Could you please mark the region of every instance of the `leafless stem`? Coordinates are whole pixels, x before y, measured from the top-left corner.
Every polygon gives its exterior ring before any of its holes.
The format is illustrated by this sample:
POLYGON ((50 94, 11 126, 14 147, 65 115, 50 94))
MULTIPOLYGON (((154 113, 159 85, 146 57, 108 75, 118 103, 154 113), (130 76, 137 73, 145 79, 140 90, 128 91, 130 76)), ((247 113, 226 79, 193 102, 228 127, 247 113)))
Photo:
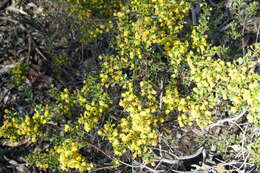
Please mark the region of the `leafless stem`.
MULTIPOLYGON (((168 154, 174 157, 174 158, 178 158, 178 156, 169 151, 161 149, 162 150, 160 151, 168 154)), ((157 148, 154 147, 150 149, 156 150, 160 150, 159 148, 157 148)))
POLYGON ((107 167, 95 168, 91 171, 98 171, 106 169, 113 169, 115 167, 111 166, 105 166, 107 167))
POLYGON ((236 121, 241 118, 246 114, 247 110, 246 108, 245 110, 244 110, 239 114, 236 116, 232 118, 228 118, 221 120, 220 120, 213 124, 207 126, 204 130, 205 132, 210 131, 208 130, 216 126, 219 126, 227 122, 231 122, 236 121))
POLYGON ((246 47, 245 42, 244 36, 245 32, 246 19, 244 19, 243 23, 242 36, 242 44, 243 56, 245 56, 245 45, 246 47))
POLYGON ((23 58, 17 62, 13 64, 7 65, 0 65, 0 75, 4 73, 8 73, 11 69, 15 68, 18 64, 24 61, 24 58, 23 58))
POLYGON ((122 164, 129 167, 133 167, 140 168, 140 166, 134 166, 126 163, 118 159, 111 156, 105 152, 101 149, 94 145, 90 143, 87 143, 89 146, 104 154, 106 156, 112 160, 116 160, 120 162, 122 164))
POLYGON ((196 23, 196 9, 195 11, 194 6, 192 6, 192 24, 195 25, 196 23))
POLYGON ((256 42, 258 42, 258 40, 260 29, 260 23, 258 23, 257 30, 256 38, 256 42))
POLYGON ((160 110, 162 108, 162 104, 163 100, 162 102, 163 92, 163 80, 161 78, 160 91, 160 104, 159 102, 160 106, 160 110))
POLYGON ((153 173, 156 173, 165 172, 165 170, 156 170, 149 167, 136 161, 134 161, 134 164, 138 165, 139 167, 144 168, 153 173))
POLYGON ((36 52, 43 58, 45 58, 43 59, 47 61, 48 60, 41 51, 37 48, 35 48, 36 52))
POLYGON ((21 9, 17 8, 15 0, 12 0, 12 2, 11 6, 7 7, 6 10, 16 12, 14 13, 18 13, 29 16, 29 14, 28 14, 24 11, 21 9))

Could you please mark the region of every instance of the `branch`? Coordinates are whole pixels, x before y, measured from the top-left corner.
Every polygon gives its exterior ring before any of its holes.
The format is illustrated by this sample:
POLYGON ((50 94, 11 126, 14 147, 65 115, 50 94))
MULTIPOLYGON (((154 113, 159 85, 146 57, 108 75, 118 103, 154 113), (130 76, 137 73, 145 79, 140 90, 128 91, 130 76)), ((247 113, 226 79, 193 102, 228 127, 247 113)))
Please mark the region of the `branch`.
POLYGON ((120 162, 122 164, 129 167, 136 168, 140 168, 140 166, 133 166, 122 161, 118 159, 111 156, 105 152, 103 150, 92 144, 87 142, 87 144, 91 147, 92 147, 98 151, 99 151, 112 160, 116 160, 120 162))
POLYGON ((211 124, 204 128, 204 133, 210 131, 208 130, 216 126, 219 126, 227 122, 231 122, 236 121, 241 118, 246 114, 248 110, 246 109, 244 110, 239 114, 236 116, 232 118, 228 118, 221 120, 220 120, 213 124, 211 124))
POLYGON ((180 156, 182 157, 175 156, 176 158, 176 160, 172 160, 163 158, 158 158, 157 156, 157 159, 159 159, 163 162, 171 164, 174 164, 179 163, 180 160, 187 160, 195 158, 199 156, 200 155, 205 153, 205 151, 204 147, 202 147, 198 149, 194 154, 186 156, 180 156))
POLYGON ((148 170, 153 173, 165 172, 165 170, 156 170, 149 167, 134 160, 133 162, 138 165, 140 166, 138 167, 144 168, 148 170))
POLYGON ((13 64, 7 65, 0 65, 0 75, 4 73, 8 73, 10 70, 14 68, 26 58, 23 58, 17 62, 13 64))

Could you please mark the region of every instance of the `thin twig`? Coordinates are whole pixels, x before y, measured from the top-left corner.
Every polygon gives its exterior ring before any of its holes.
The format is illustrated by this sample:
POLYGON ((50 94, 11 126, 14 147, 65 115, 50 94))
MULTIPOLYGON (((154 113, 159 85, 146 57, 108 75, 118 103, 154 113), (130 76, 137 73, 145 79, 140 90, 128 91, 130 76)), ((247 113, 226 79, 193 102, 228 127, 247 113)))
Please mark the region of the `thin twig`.
POLYGON ((90 143, 87 143, 88 145, 94 148, 105 155, 112 160, 114 160, 116 159, 106 153, 101 149, 94 145, 90 143))
POLYGON ((7 65, 0 65, 0 75, 4 73, 6 73, 10 72, 10 70, 16 67, 19 63, 23 62, 25 58, 20 58, 22 59, 17 62, 13 64, 7 65))
POLYGON ((194 8, 194 4, 192 7, 192 24, 195 25, 196 23, 196 9, 194 8))
POLYGON ((41 51, 37 48, 35 48, 36 52, 43 58, 45 59, 46 62, 48 60, 41 51))
POLYGON ((173 170, 173 169, 171 170, 175 173, 208 173, 208 171, 181 171, 173 170))
POLYGON ((11 11, 25 15, 29 16, 29 14, 28 14, 24 11, 22 9, 18 9, 16 6, 16 4, 15 0, 12 0, 12 1, 11 5, 6 8, 6 10, 11 11))
POLYGON ((144 168, 148 170, 153 173, 165 172, 165 170, 156 170, 149 167, 134 160, 134 163, 138 165, 140 166, 138 167, 144 168))
MULTIPOLYGON (((176 159, 179 160, 187 160, 192 159, 198 157, 201 153, 202 155, 205 150, 204 147, 202 147, 198 149, 194 154, 186 156, 179 156, 181 157, 176 156, 176 159)), ((172 160, 163 158, 158 158, 157 156, 157 160, 158 159, 162 160, 161 159, 165 162, 170 163, 176 163, 176 160, 172 160)))
POLYGON ((173 151, 172 147, 168 142, 165 138, 164 140, 164 136, 162 139, 165 144, 166 144, 169 149, 172 154, 173 152, 173 151))
POLYGON ((160 89, 160 101, 159 106, 160 104, 160 111, 162 108, 163 99, 162 101, 163 94, 163 81, 161 78, 160 89))
POLYGON ((217 7, 218 5, 210 0, 209 1, 209 2, 212 6, 217 7))
POLYGON ((256 41, 257 44, 258 40, 260 29, 260 22, 257 27, 256 25, 257 28, 256 41))
POLYGON ((29 33, 28 40, 28 58, 30 59, 31 54, 31 50, 32 40, 31 42, 32 39, 30 34, 29 33))
MULTIPOLYGON (((178 156, 169 151, 161 149, 162 150, 161 151, 166 153, 174 157, 174 158, 178 158, 178 156)), ((153 148, 150 149, 157 150, 159 151, 160 149, 158 148, 153 147, 153 148)))
POLYGON ((160 157, 162 157, 162 151, 161 140, 162 136, 160 134, 159 136, 159 149, 160 157))
POLYGON ((9 16, 7 17, 0 17, 0 20, 5 20, 13 23, 16 24, 19 22, 13 19, 9 16))
POLYGON ((204 132, 208 132, 209 130, 210 129, 216 126, 219 126, 227 122, 231 122, 236 121, 241 118, 247 113, 247 109, 244 110, 239 114, 236 116, 232 118, 225 118, 227 119, 220 120, 213 124, 208 125, 204 130, 204 132))
MULTIPOLYGON (((105 152, 103 150, 92 144, 87 142, 88 145, 92 147, 98 151, 99 151, 112 160, 116 160, 120 162, 122 164, 129 167, 133 167, 133 166, 122 161, 118 159, 111 156, 105 152)), ((136 166, 135 168, 140 168, 140 166, 136 166)))
POLYGON ((135 164, 136 162, 138 166, 131 165, 124 162, 118 159, 111 156, 105 152, 101 149, 94 145, 90 143, 87 143, 88 145, 94 148, 99 151, 112 160, 116 160, 120 162, 122 164, 129 167, 134 168, 145 168, 149 170, 150 172, 154 173, 165 172, 165 170, 156 170, 146 166, 147 165, 144 165, 136 161, 134 161, 135 164))
POLYGON ((245 38, 244 34, 245 36, 245 31, 246 19, 244 19, 243 23, 242 36, 242 46, 243 56, 245 56, 245 45, 246 47, 245 43, 245 39, 243 38, 245 38))
POLYGON ((246 160, 245 155, 245 146, 244 148, 245 144, 246 133, 247 135, 246 131, 247 132, 248 125, 247 125, 245 130, 241 132, 243 132, 242 146, 242 150, 243 160, 246 160))
POLYGON ((107 167, 95 168, 91 171, 98 171, 106 169, 113 169, 115 167, 113 166, 105 166, 107 167))

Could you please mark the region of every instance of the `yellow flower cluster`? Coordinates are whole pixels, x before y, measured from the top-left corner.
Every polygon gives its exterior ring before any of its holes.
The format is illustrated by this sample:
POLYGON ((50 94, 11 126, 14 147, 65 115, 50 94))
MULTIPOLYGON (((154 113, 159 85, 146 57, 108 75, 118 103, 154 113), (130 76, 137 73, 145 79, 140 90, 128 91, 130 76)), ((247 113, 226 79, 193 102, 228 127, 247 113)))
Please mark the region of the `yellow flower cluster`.
POLYGON ((87 42, 91 41, 104 32, 107 32, 111 30, 113 26, 111 20, 113 16, 114 12, 118 11, 122 5, 123 4, 123 0, 109 0, 111 1, 103 0, 64 0, 69 4, 69 8, 67 9, 69 17, 70 16, 76 16, 78 23, 75 24, 75 27, 80 30, 84 37, 85 37, 83 41, 87 42))
POLYGON ((67 88, 66 88, 62 90, 64 91, 60 92, 56 89, 58 88, 52 87, 51 92, 52 97, 57 100, 56 101, 55 106, 56 106, 54 110, 55 118, 60 119, 64 118, 65 117, 71 117, 73 114, 72 108, 75 106, 74 99, 75 101, 74 93, 69 91, 67 88))
POLYGON ((108 111, 109 105, 111 102, 108 93, 105 92, 102 87, 102 84, 97 84, 97 80, 99 81, 97 78, 89 76, 86 80, 84 85, 82 89, 78 90, 76 93, 76 98, 78 98, 74 101, 83 108, 83 112, 78 120, 78 124, 83 124, 84 128, 84 130, 88 132, 94 128, 95 124, 97 124, 102 116, 108 111))
POLYGON ((174 60, 173 55, 180 56, 184 53, 187 48, 187 41, 182 42, 176 34, 181 31, 185 23, 184 19, 188 14, 190 6, 189 2, 182 0, 172 1, 168 0, 162 1, 151 1, 153 2, 146 1, 134 0, 129 2, 129 8, 125 7, 119 12, 114 15, 118 18, 118 27, 117 44, 120 49, 121 56, 126 56, 132 60, 136 58, 142 59, 143 57, 142 52, 147 49, 151 48, 152 45, 157 44, 162 46, 168 55, 174 60), (134 18, 131 14, 135 14, 134 18), (134 20, 135 17, 138 20, 134 20))
POLYGON ((105 93, 102 95, 100 95, 100 100, 98 101, 95 100, 88 104, 85 104, 84 108, 84 112, 83 113, 79 119, 79 121, 78 119, 79 124, 83 124, 84 125, 84 129, 88 132, 93 129, 96 123, 98 123, 103 114, 107 111, 108 107, 109 107, 108 104, 106 104, 104 99, 101 98, 106 98, 106 94, 105 93))
POLYGON ((166 94, 163 100, 166 105, 166 114, 174 110, 178 110, 180 114, 178 118, 180 126, 188 125, 192 125, 194 120, 201 129, 212 122, 212 110, 216 109, 220 110, 229 109, 231 114, 241 111, 246 108, 249 108, 249 112, 248 118, 259 123, 259 118, 256 118, 260 111, 256 109, 259 107, 259 88, 258 84, 259 76, 254 71, 255 62, 250 62, 248 58, 252 57, 252 55, 243 57, 238 61, 230 62, 226 62, 222 60, 213 60, 212 58, 204 56, 194 56, 187 57, 187 62, 190 68, 190 78, 195 84, 192 95, 181 98, 180 97, 176 88, 174 88, 175 83, 171 84, 166 90, 166 94), (239 61, 245 61, 243 64, 239 63, 239 61), (232 104, 229 104, 230 100, 232 104))
POLYGON ((83 172, 88 170, 88 171, 92 169, 94 165, 91 163, 87 163, 85 158, 79 153, 80 145, 78 142, 74 142, 74 141, 70 139, 66 139, 62 144, 63 145, 57 146, 55 148, 55 153, 56 151, 59 155, 60 168, 65 171, 71 168, 77 169, 78 171, 83 172))
MULTIPOLYGON (((196 96, 195 103, 202 102, 204 103, 199 107, 205 110, 204 114, 204 118, 210 119, 211 112, 210 110, 215 106, 225 106, 226 109, 228 105, 226 101, 231 101, 233 105, 228 108, 234 113, 238 112, 247 107, 250 108, 250 114, 257 115, 257 108, 259 105, 259 90, 258 83, 259 77, 253 70, 254 62, 241 64, 237 61, 231 62, 225 62, 222 60, 214 60, 209 57, 198 61, 187 60, 191 69, 192 79, 196 84, 196 86, 193 90, 195 94, 194 99, 196 96)), ((251 57, 244 57, 244 61, 249 61, 246 59, 251 57)), ((197 114, 195 113, 195 109, 193 114, 197 114)), ((202 123, 203 119, 200 120, 202 123)))
POLYGON ((43 136, 44 134, 43 128, 46 123, 50 120, 51 116, 50 114, 48 105, 47 104, 44 111, 40 110, 35 110, 35 114, 32 116, 26 115, 25 118, 20 117, 16 117, 10 118, 9 119, 5 121, 0 130, 0 135, 14 140, 18 138, 20 136, 24 136, 24 137, 32 142, 36 142, 36 141, 39 136, 43 136))
POLYGON ((17 128, 15 128, 16 120, 14 117, 16 114, 13 115, 13 112, 9 110, 5 110, 4 120, 5 118, 5 120, 0 128, 0 135, 1 137, 5 137, 11 140, 12 141, 17 141, 17 140, 19 136, 17 132, 17 128))
MULTIPOLYGON (((165 95, 162 99, 165 107, 164 109, 167 116, 170 112, 171 112, 177 109, 177 107, 179 100, 179 93, 177 88, 175 84, 173 83, 172 83, 166 88, 165 95)), ((172 80, 171 82, 173 82, 172 80)))
POLYGON ((117 84, 121 83, 124 79, 122 71, 123 66, 122 65, 120 62, 120 58, 119 57, 109 56, 99 56, 99 59, 102 61, 101 66, 101 71, 99 75, 101 81, 101 85, 107 88, 110 86, 115 86, 113 85, 117 84))
POLYGON ((56 168, 59 166, 58 156, 59 156, 57 152, 52 148, 53 149, 47 149, 43 151, 39 152, 36 151, 31 153, 27 156, 26 155, 26 160, 29 162, 26 164, 30 165, 34 165, 38 167, 38 168, 45 169, 51 168, 49 169, 56 168))
POLYGON ((120 155, 124 152, 128 150, 132 151, 134 157, 139 156, 147 152, 147 146, 151 145, 153 146, 157 144, 158 133, 156 129, 157 123, 161 120, 156 114, 159 109, 157 105, 155 105, 156 101, 156 92, 150 83, 142 81, 140 84, 141 90, 141 98, 134 94, 134 90, 133 83, 127 83, 124 88, 128 90, 123 93, 119 105, 123 107, 125 112, 126 112, 130 115, 125 118, 121 119, 120 123, 115 129, 111 123, 106 124, 103 129, 99 134, 107 137, 112 144, 116 155, 120 155))
POLYGON ((15 68, 14 67, 11 71, 11 81, 16 85, 21 85, 22 83, 26 78, 26 71, 25 67, 26 68, 25 64, 21 63, 20 63, 16 65, 15 68))

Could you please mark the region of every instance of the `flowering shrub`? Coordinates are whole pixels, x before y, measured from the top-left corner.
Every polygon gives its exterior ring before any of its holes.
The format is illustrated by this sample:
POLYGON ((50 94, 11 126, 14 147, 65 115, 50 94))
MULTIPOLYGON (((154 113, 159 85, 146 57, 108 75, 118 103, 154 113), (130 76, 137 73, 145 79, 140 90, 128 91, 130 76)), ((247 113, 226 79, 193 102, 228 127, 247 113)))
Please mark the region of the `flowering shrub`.
POLYGON ((141 98, 137 96, 134 92, 134 88, 132 83, 128 83, 123 87, 128 90, 123 93, 119 105, 123 107, 125 111, 130 115, 125 118, 121 118, 119 125, 108 123, 105 125, 103 130, 98 133, 103 136, 107 136, 108 140, 112 143, 114 150, 115 155, 121 155, 128 150, 132 151, 134 157, 135 157, 144 153, 147 152, 147 146, 157 144, 157 132, 158 122, 160 121, 160 117, 156 114, 159 108, 156 104, 156 91, 152 87, 152 85, 147 82, 142 81, 140 84, 141 88, 141 98))
POLYGON ((22 136, 26 139, 32 142, 36 142, 37 138, 44 136, 44 127, 51 117, 48 105, 46 105, 44 112, 41 106, 36 107, 35 112, 32 116, 27 115, 24 117, 14 114, 8 110, 6 116, 6 120, 0 129, 0 134, 1 136, 9 138, 13 140, 17 140, 22 136))
POLYGON ((63 170, 67 170, 70 168, 75 168, 79 170, 81 172, 88 170, 92 170, 91 169, 93 166, 93 164, 87 164, 85 158, 78 152, 80 145, 80 144, 69 139, 68 139, 64 141, 61 146, 57 146, 55 149, 55 150, 59 155, 60 168, 63 170))
MULTIPOLYGON (((210 10, 205 3, 200 3, 202 10, 199 23, 194 25, 188 23, 192 0, 132 0, 125 2, 121 1, 85 0, 66 0, 69 4, 69 12, 77 17, 85 30, 86 41, 91 41, 99 36, 103 31, 113 33, 114 37, 109 45, 118 53, 100 55, 98 59, 100 64, 100 70, 98 74, 88 74, 82 88, 72 91, 66 88, 59 92, 55 87, 51 91, 54 101, 40 111, 36 110, 34 115, 30 116, 10 118, 14 113, 7 113, 6 118, 0 130, 0 135, 10 139, 15 139, 22 136, 33 142, 42 137, 54 146, 50 151, 56 153, 56 159, 59 163, 59 168, 63 170, 74 169, 81 171, 91 170, 95 165, 87 162, 83 155, 79 154, 79 147, 89 147, 85 145, 80 146, 95 134, 99 136, 100 140, 105 139, 113 146, 113 155, 118 158, 126 152, 132 153, 133 158, 147 156, 148 146, 157 146, 160 129, 168 128, 163 126, 166 118, 170 116, 177 120, 179 126, 196 126, 203 128, 213 122, 213 117, 224 111, 228 111, 230 116, 240 112, 246 108, 249 112, 247 116, 249 121, 259 127, 259 88, 258 84, 259 76, 255 73, 254 68, 257 62, 253 61, 253 57, 259 55, 260 46, 256 44, 248 51, 247 55, 235 60, 229 61, 217 56, 220 48, 209 44, 207 35, 210 10), (54 122, 54 133, 46 133, 50 136, 43 135, 42 130, 54 122)), ((40 164, 36 162, 30 162, 44 168, 49 167, 49 163, 40 164)), ((42 156, 37 152, 38 158, 47 156, 45 151, 42 156)))
POLYGON ((74 27, 78 28, 81 32, 84 37, 85 41, 91 41, 101 35, 102 33, 110 31, 112 27, 112 23, 113 13, 119 10, 123 4, 124 0, 113 0, 109 1, 105 0, 65 0, 69 5, 68 11, 68 15, 74 17, 78 20, 75 23, 74 27))

